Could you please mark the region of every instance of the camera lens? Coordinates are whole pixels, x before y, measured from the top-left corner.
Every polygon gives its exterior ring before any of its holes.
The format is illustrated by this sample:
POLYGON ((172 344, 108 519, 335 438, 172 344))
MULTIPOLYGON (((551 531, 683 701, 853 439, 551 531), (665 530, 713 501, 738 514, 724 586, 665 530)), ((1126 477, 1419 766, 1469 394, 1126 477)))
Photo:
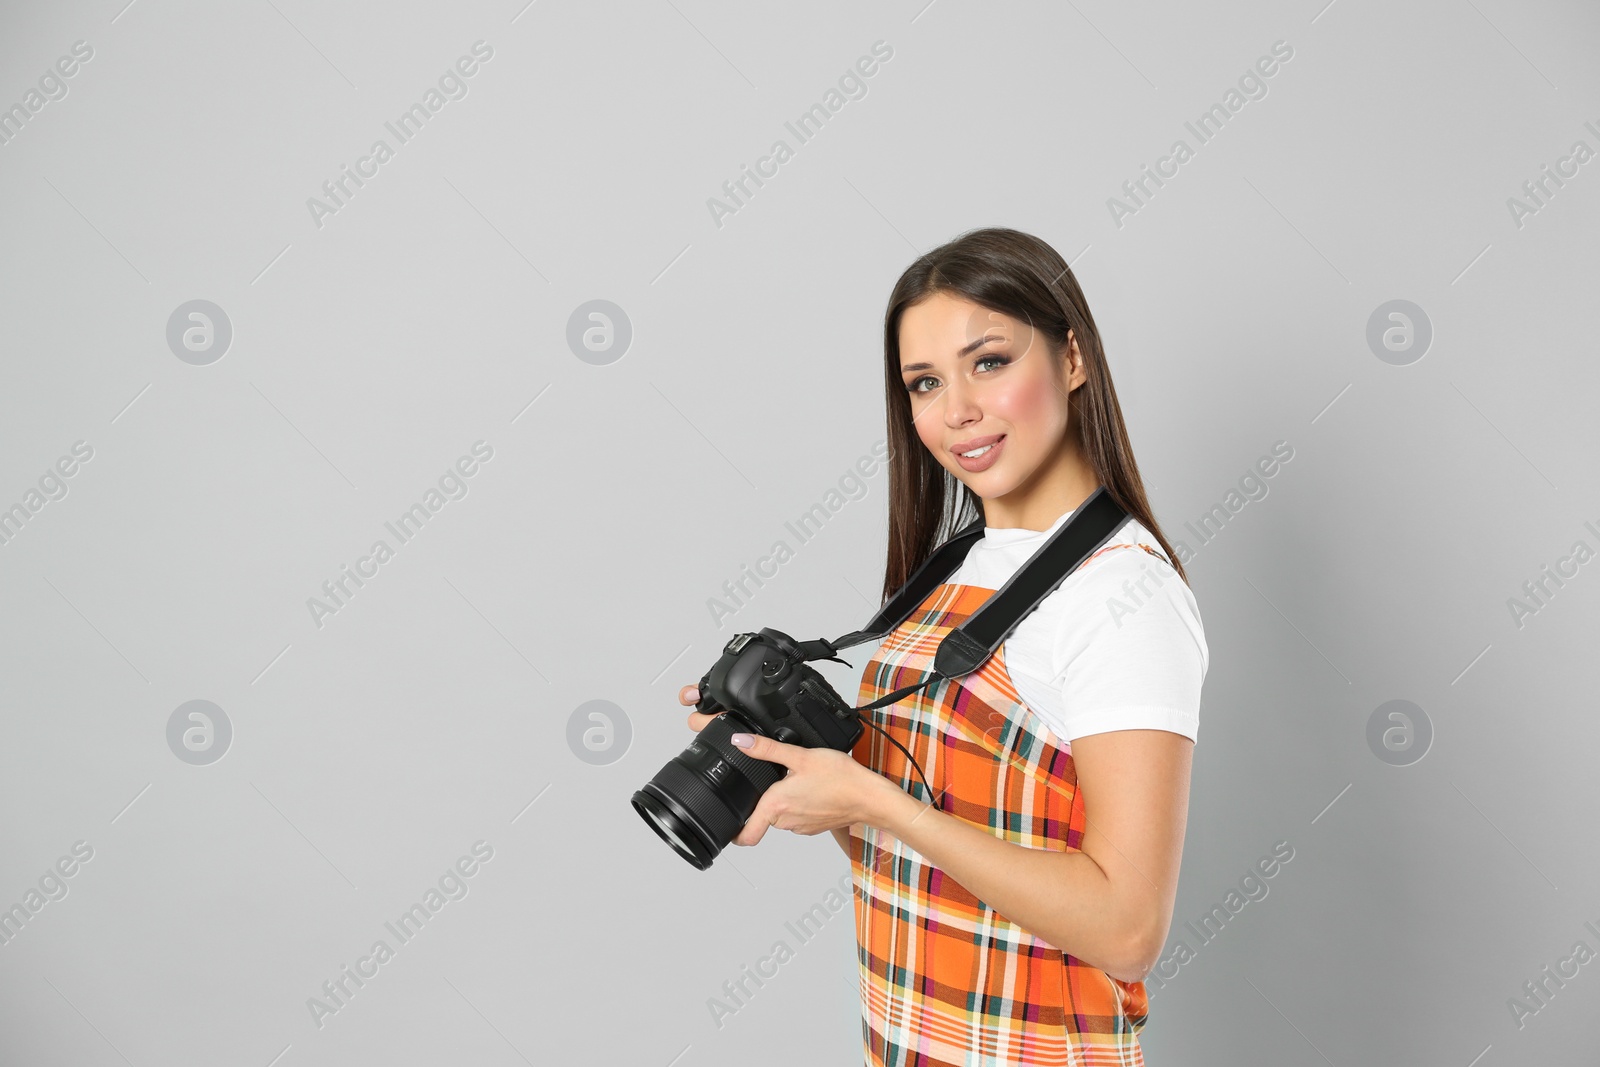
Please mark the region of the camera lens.
POLYGON ((752 729, 726 711, 709 722, 683 752, 667 763, 644 787, 634 793, 630 802, 649 826, 681 856, 698 869, 705 870, 745 825, 764 791, 788 773, 782 765, 752 758, 728 741, 733 733, 752 729))

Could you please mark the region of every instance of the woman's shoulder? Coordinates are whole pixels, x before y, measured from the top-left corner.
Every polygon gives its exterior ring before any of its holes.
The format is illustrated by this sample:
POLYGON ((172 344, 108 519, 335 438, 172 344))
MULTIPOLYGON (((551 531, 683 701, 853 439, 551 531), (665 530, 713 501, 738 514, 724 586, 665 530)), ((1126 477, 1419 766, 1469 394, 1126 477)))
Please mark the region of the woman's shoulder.
POLYGON ((1072 577, 1094 578, 1093 582, 1084 584, 1102 585, 1107 582, 1127 580, 1137 574, 1158 572, 1163 580, 1168 576, 1186 588, 1159 540, 1136 519, 1130 519, 1112 535, 1104 546, 1097 550, 1076 569, 1072 577))
POLYGON ((1008 638, 1005 647, 1006 662, 1021 696, 1063 740, 1114 729, 1163 728, 1194 738, 1201 689, 1210 657, 1192 592, 1171 565, 1154 534, 1131 520, 1052 591, 1008 638))
POLYGON ((1199 606, 1190 587, 1172 565, 1158 539, 1137 520, 1130 520, 1041 603, 1038 610, 1055 634, 1054 660, 1058 669, 1095 640, 1126 641, 1136 634, 1157 643, 1172 640, 1196 644, 1203 660, 1206 656, 1199 606))

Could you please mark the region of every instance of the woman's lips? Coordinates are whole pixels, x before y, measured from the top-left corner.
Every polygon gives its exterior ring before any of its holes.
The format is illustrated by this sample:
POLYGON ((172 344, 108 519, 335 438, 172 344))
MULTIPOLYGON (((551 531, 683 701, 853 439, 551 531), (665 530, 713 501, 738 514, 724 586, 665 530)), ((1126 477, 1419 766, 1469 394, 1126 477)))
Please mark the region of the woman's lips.
MULTIPOLYGON (((966 471, 972 473, 982 472, 997 462, 1005 443, 1005 435, 998 435, 982 454, 972 457, 965 456, 958 452, 953 453, 958 464, 966 471)), ((964 451, 972 451, 973 447, 968 447, 964 451)), ((975 447, 984 447, 980 445, 975 447)))

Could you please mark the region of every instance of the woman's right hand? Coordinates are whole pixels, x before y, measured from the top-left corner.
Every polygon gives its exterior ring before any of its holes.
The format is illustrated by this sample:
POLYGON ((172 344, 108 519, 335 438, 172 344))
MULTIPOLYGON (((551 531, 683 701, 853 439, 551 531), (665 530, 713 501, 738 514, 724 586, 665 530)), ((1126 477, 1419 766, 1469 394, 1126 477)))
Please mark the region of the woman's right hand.
MULTIPOLYGON (((690 684, 680 688, 679 699, 681 704, 692 707, 698 703, 699 699, 697 684, 690 684)), ((688 724, 691 729, 697 732, 717 716, 694 711, 688 715, 688 724)))

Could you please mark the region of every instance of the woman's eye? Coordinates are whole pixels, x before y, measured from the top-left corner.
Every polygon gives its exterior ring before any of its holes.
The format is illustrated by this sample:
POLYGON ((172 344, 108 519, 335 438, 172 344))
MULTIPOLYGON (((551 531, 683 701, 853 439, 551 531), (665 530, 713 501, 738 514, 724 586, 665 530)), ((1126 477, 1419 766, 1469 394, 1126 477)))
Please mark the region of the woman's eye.
POLYGON ((930 376, 923 376, 911 382, 907 387, 909 392, 914 393, 925 392, 929 390, 921 388, 922 383, 929 382, 936 383, 938 380, 930 376))
POLYGON ((975 363, 975 369, 987 363, 993 363, 996 367, 1007 365, 1010 361, 1009 357, 998 355, 992 355, 979 358, 975 363))

